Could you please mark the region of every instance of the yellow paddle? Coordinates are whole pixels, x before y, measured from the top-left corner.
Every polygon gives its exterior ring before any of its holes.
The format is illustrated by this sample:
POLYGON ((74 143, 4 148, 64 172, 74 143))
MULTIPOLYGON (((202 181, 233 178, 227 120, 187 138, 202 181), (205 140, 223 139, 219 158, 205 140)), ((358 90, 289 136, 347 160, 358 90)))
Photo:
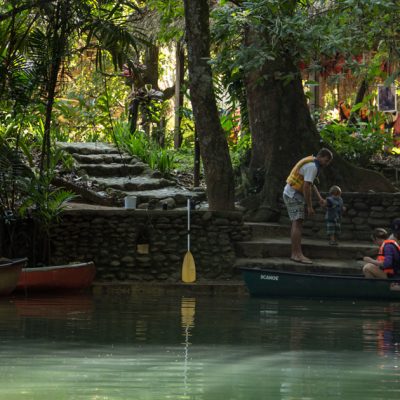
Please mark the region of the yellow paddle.
POLYGON ((187 224, 187 251, 184 257, 182 268, 182 282, 188 283, 195 282, 196 278, 196 269, 194 260, 193 256, 190 251, 190 200, 188 197, 187 202, 187 211, 188 209, 187 224))

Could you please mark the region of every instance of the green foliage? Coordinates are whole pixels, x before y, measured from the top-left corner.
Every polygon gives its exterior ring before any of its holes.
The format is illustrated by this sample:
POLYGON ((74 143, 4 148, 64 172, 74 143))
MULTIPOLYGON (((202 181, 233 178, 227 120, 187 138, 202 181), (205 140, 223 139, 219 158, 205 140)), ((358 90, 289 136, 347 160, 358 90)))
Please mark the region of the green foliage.
POLYGON ((230 145, 230 154, 232 165, 234 169, 238 169, 239 167, 245 163, 246 159, 251 148, 251 138, 250 134, 246 134, 239 137, 236 143, 230 145))
POLYGON ((175 166, 175 159, 174 154, 171 150, 167 149, 159 148, 153 148, 149 153, 148 161, 149 165, 152 169, 158 169, 161 173, 166 174, 170 172, 175 166))
POLYGON ((56 173, 56 166, 62 156, 62 151, 58 150, 51 158, 50 168, 43 174, 34 173, 27 188, 29 194, 22 203, 19 212, 22 217, 29 212, 39 223, 44 232, 49 234, 52 225, 60 221, 61 214, 65 208, 67 202, 76 197, 72 192, 60 188, 56 188, 51 185, 56 173))
POLYGON ((158 36, 160 41, 169 44, 171 40, 179 40, 183 36, 184 28, 184 13, 183 0, 148 0, 147 2, 149 9, 157 11, 159 18, 159 32, 158 36))
POLYGON ((22 200, 23 197, 28 195, 29 193, 26 189, 27 184, 32 176, 31 170, 24 164, 21 153, 14 145, 11 141, 3 139, 0 135, 0 215, 3 216, 10 212, 14 215, 18 206, 22 200))
POLYGON ((324 127, 320 132, 322 139, 331 146, 345 159, 360 166, 365 167, 369 165, 370 160, 373 155, 379 153, 392 147, 393 142, 390 134, 380 131, 379 124, 371 123, 366 123, 362 124, 358 127, 345 125, 341 123, 334 122, 324 127))
POLYGON ((104 79, 99 72, 90 70, 89 66, 84 63, 82 71, 76 75, 74 80, 64 90, 64 97, 57 99, 54 105, 54 118, 56 122, 57 130, 57 141, 112 141, 110 134, 112 128, 111 123, 116 116, 125 117, 125 113, 123 101, 128 96, 128 88, 120 77, 107 78, 107 93, 104 93, 104 79))
POLYGON ((176 167, 180 172, 187 173, 192 173, 194 168, 194 152, 193 147, 190 147, 184 144, 181 148, 174 153, 175 163, 176 161, 176 167))
POLYGON ((165 174, 169 173, 175 166, 175 160, 174 153, 170 150, 161 148, 158 144, 151 140, 145 132, 137 131, 133 134, 130 133, 128 123, 124 122, 120 122, 114 125, 114 138, 118 147, 133 156, 137 157, 143 162, 148 164, 152 169, 156 169, 165 174))

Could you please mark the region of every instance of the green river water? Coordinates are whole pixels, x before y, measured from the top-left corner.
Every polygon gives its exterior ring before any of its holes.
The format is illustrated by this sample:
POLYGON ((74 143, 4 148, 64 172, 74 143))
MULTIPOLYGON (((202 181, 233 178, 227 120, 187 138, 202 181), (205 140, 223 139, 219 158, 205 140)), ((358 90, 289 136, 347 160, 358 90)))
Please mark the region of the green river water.
POLYGON ((233 298, 229 296, 198 296, 189 298, 176 295, 99 296, 79 295, 66 297, 18 298, 0 299, 0 400, 114 400, 118 399, 151 400, 176 399, 217 400, 310 399, 398 400, 400 396, 400 303, 353 301, 339 301, 233 298))

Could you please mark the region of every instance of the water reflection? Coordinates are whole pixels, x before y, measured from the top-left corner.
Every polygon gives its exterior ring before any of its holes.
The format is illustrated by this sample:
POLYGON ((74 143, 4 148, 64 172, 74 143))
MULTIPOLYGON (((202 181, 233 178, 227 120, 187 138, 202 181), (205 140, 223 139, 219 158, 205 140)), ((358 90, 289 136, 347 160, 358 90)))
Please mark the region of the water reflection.
POLYGON ((185 341, 184 343, 185 347, 184 358, 184 370, 183 374, 184 378, 183 385, 184 383, 184 398, 186 398, 188 391, 188 375, 189 353, 189 344, 190 328, 194 327, 195 305, 196 301, 195 298, 185 298, 183 297, 181 301, 181 325, 184 330, 184 337, 185 341))
POLYGON ((400 393, 399 352, 400 304, 381 302, 322 301, 212 297, 148 296, 139 294, 130 297, 106 296, 85 296, 3 299, 0 303, 0 329, 2 362, 0 366, 0 398, 38 400, 57 399, 139 399, 247 400, 272 399, 288 400, 299 399, 375 399, 398 400, 400 393))

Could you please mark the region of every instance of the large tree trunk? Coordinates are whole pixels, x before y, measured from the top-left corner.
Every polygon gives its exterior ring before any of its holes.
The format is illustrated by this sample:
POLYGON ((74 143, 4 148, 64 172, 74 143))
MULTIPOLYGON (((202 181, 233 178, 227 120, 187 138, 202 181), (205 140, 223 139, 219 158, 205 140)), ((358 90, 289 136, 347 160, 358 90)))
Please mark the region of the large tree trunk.
MULTIPOLYGON (((158 46, 154 44, 149 44, 146 49, 145 56, 145 61, 146 69, 143 74, 143 80, 144 84, 151 84, 152 88, 156 90, 160 90, 159 85, 159 57, 160 51, 158 46)), ((163 100, 168 100, 174 96, 175 92, 175 85, 162 90, 163 94, 163 100)))
POLYGON ((175 63, 176 67, 175 80, 175 100, 174 123, 174 148, 178 149, 181 147, 183 139, 182 133, 180 128, 182 117, 182 111, 184 96, 183 97, 182 87, 184 79, 184 49, 182 44, 179 40, 176 45, 176 58, 175 63))
POLYGON ((68 38, 69 8, 69 2, 59 2, 55 11, 53 24, 50 30, 51 37, 50 42, 50 49, 52 53, 52 58, 49 70, 48 80, 46 86, 46 107, 44 127, 44 132, 42 146, 40 161, 40 176, 44 176, 45 168, 47 171, 50 167, 51 147, 51 130, 52 114, 56 93, 56 89, 58 82, 62 61, 66 51, 68 38))
MULTIPOLYGON (((273 221, 278 219, 280 215, 278 203, 283 191, 286 179, 291 169, 299 159, 311 154, 315 154, 322 147, 326 147, 322 142, 309 111, 303 89, 300 74, 288 54, 272 61, 267 61, 261 69, 250 72, 246 75, 246 87, 250 127, 252 135, 252 154, 249 171, 251 180, 260 170, 264 175, 263 186, 259 193, 246 199, 242 202, 248 209, 247 219, 255 221, 273 221), (290 76, 290 80, 284 79, 290 76)), ((340 185, 343 191, 364 191, 370 189, 377 191, 393 192, 394 188, 381 174, 353 166, 334 153, 334 161, 323 171, 319 188, 326 191, 330 185, 335 184, 340 185)), ((258 40, 253 40, 252 33, 247 31, 247 45, 254 45, 258 40)))
POLYGON ((185 18, 187 36, 190 91, 191 99, 200 146, 200 151, 204 167, 209 208, 213 210, 234 210, 234 186, 233 173, 226 139, 220 123, 213 86, 211 69, 208 63, 210 55, 209 9, 208 0, 184 0, 185 18))

